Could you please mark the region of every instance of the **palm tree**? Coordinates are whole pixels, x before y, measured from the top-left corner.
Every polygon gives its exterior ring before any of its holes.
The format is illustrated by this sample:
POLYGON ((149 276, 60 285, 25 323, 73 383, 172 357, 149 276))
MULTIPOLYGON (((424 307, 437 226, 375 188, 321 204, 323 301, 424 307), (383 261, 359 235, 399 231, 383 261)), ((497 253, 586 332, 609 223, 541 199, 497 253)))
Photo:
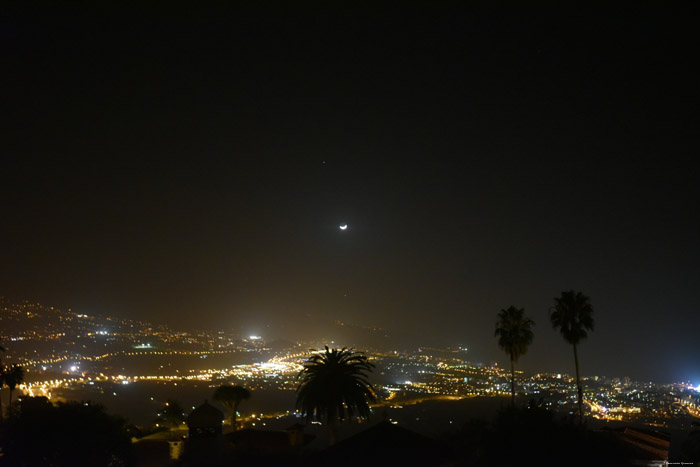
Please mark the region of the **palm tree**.
POLYGON ((560 297, 555 297, 555 306, 550 309, 550 320, 554 328, 559 330, 566 341, 573 346, 576 371, 576 378, 580 421, 583 423, 583 391, 580 379, 580 375, 577 346, 580 342, 588 336, 588 331, 592 331, 594 327, 593 310, 588 297, 580 292, 576 292, 572 291, 562 292, 560 297))
POLYGON ((367 372, 371 372, 374 366, 365 355, 344 348, 331 350, 325 345, 325 352, 319 352, 311 356, 304 364, 303 369, 296 378, 301 380, 297 388, 297 397, 296 406, 307 419, 314 417, 325 420, 328 425, 330 444, 334 444, 336 439, 337 423, 353 416, 368 418, 370 414, 370 409, 368 403, 376 401, 374 389, 367 379, 367 372))
POLYGON ((237 429, 237 413, 239 404, 244 400, 248 400, 251 394, 249 390, 241 386, 235 385, 222 385, 215 390, 213 397, 214 400, 221 403, 228 411, 232 427, 234 431, 237 429))
POLYGON ((0 362, 0 422, 4 420, 3 406, 2 403, 1 392, 6 383, 6 369, 5 365, 0 362))
POLYGON ((6 370, 4 374, 5 384, 9 387, 10 391, 9 398, 9 403, 8 408, 12 403, 12 394, 18 384, 21 384, 24 380, 24 373, 23 369, 20 365, 14 364, 6 370))
MULTIPOLYGON (((1 358, 0 361, 0 396, 1 396, 1 392, 2 389, 5 384, 5 373, 6 369, 4 364, 3 364, 1 358)), ((0 420, 1 422, 4 418, 2 403, 2 401, 1 397, 0 398, 0 420)), ((5 352, 5 348, 1 346, 0 345, 0 350, 1 352, 5 352)))
POLYGON ((509 355, 511 364, 511 381, 512 405, 515 406, 515 385, 514 381, 515 375, 514 371, 515 365, 519 358, 525 354, 533 340, 533 332, 530 328, 535 325, 534 321, 524 315, 525 310, 511 305, 508 309, 503 309, 499 312, 496 324, 495 334, 498 338, 498 345, 509 355))

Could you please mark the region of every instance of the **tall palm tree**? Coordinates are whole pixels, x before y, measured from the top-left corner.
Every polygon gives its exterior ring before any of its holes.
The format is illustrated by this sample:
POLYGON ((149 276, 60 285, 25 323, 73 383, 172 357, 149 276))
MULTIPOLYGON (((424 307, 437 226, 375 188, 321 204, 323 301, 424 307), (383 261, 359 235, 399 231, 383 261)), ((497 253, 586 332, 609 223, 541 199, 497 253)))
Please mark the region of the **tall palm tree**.
POLYGON ((4 374, 5 384, 9 387, 10 391, 9 396, 9 403, 8 408, 12 403, 12 394, 18 384, 21 384, 24 380, 24 372, 22 366, 14 364, 6 370, 4 374))
MULTIPOLYGON (((4 364, 3 364, 1 358, 0 361, 0 396, 1 396, 1 392, 2 389, 5 384, 5 373, 6 369, 4 364)), ((2 401, 1 397, 0 398, 0 420, 1 422, 4 418, 2 403, 2 401)), ((1 346, 0 345, 0 350, 1 352, 5 352, 5 348, 1 346)))
POLYGON ((511 364, 511 381, 512 405, 515 406, 515 385, 514 381, 515 375, 515 364, 521 356, 525 355, 529 346, 533 340, 533 332, 531 328, 535 324, 534 321, 524 315, 525 310, 511 305, 508 309, 503 309, 499 312, 496 324, 495 334, 498 338, 498 345, 509 355, 511 364))
POLYGON ((559 330, 566 341, 573 346, 574 357, 575 361, 577 390, 578 394, 579 416, 581 423, 583 423, 583 391, 580 379, 580 373, 577 349, 578 344, 588 336, 588 331, 592 331, 594 327, 593 310, 588 297, 580 292, 576 292, 572 291, 562 292, 560 297, 555 297, 555 306, 550 309, 550 320, 554 328, 559 330))
POLYGON ((249 390, 241 386, 235 385, 222 385, 215 390, 213 397, 214 400, 221 403, 228 411, 233 431, 237 430, 237 413, 239 404, 244 400, 248 400, 251 395, 249 390))
POLYGON ((367 373, 372 371, 374 366, 365 355, 346 349, 330 349, 325 345, 325 350, 312 355, 304 364, 303 369, 296 378, 300 380, 297 390, 296 406, 306 418, 324 419, 328 426, 330 444, 334 444, 337 436, 337 423, 353 416, 368 418, 370 414, 369 403, 376 401, 374 389, 367 379, 367 373))

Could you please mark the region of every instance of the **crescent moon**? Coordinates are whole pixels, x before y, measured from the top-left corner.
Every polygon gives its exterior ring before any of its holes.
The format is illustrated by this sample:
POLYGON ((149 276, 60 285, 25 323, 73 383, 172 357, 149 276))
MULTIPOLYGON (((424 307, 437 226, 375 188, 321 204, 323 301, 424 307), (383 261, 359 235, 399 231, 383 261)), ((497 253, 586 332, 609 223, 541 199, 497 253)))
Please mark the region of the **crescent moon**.
POLYGON ((342 224, 344 225, 340 225, 339 228, 342 230, 346 230, 348 228, 347 224, 342 224))

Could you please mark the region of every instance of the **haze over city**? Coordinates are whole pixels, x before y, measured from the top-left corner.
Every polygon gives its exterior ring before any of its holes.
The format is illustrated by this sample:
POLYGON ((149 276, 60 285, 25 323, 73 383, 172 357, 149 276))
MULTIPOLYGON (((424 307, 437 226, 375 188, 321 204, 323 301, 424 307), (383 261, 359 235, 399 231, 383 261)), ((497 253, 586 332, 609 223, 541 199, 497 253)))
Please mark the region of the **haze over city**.
POLYGON ((548 313, 561 291, 578 289, 591 298, 596 327, 580 348, 583 374, 700 383, 697 299, 700 273, 697 153, 698 78, 690 58, 700 45, 692 18, 666 11, 640 16, 565 13, 556 21, 530 10, 507 14, 471 7, 433 7, 427 16, 415 7, 274 9, 236 4, 226 11, 128 11, 9 8, 0 18, 0 40, 6 71, 0 79, 3 105, 0 296, 41 302, 77 312, 162 322, 177 328, 236 329, 243 334, 294 340, 335 321, 382 329, 399 346, 464 345, 475 361, 508 363, 493 336, 497 311, 512 305, 523 307, 535 322, 533 345, 518 367, 526 371, 573 372, 571 350, 549 323, 548 313))

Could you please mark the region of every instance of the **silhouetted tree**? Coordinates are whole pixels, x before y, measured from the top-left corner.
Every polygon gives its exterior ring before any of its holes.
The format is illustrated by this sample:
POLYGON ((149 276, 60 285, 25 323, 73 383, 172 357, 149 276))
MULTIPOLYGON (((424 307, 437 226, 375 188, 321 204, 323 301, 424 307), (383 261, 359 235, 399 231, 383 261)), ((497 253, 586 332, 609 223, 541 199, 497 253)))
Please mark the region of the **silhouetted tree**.
POLYGON ((567 342, 573 346, 576 374, 576 378, 580 421, 583 422, 583 391, 580 379, 580 373, 577 349, 578 344, 588 336, 588 331, 592 331, 594 327, 593 310, 588 297, 579 292, 572 291, 562 292, 560 297, 555 297, 555 306, 550 309, 550 319, 553 327, 559 330, 561 334, 567 342))
POLYGON ((683 455, 683 460, 691 462, 697 461, 700 457, 700 429, 694 429, 689 433, 687 438, 683 441, 681 447, 683 455))
POLYGON ((14 364, 11 367, 7 368, 4 374, 4 380, 10 391, 9 394, 9 403, 8 408, 12 403, 12 394, 15 389, 17 385, 21 384, 24 380, 24 373, 23 369, 20 365, 14 364))
POLYGON ((54 466, 61 467, 98 466, 118 466, 129 465, 132 460, 131 441, 124 428, 124 421, 119 418, 106 414, 101 406, 87 402, 71 402, 54 405, 44 397, 22 397, 14 404, 14 409, 0 428, 0 437, 3 441, 3 465, 22 466, 54 466))
POLYGON ((237 414, 240 403, 244 400, 248 400, 251 395, 249 390, 241 386, 235 385, 222 385, 215 390, 213 397, 214 400, 221 403, 227 409, 232 427, 233 431, 237 430, 237 414))
POLYGON ((367 379, 367 373, 372 371, 374 366, 365 355, 344 348, 331 350, 325 345, 325 351, 314 354, 304 363, 304 367, 297 377, 301 381, 297 388, 297 397, 296 406, 307 419, 315 417, 324 420, 328 426, 330 443, 334 445, 336 438, 337 423, 353 416, 368 418, 370 414, 369 403, 376 400, 374 389, 367 379))
MULTIPOLYGON (((2 389, 5 384, 5 366, 0 358, 0 420, 1 422, 4 418, 3 405, 2 406, 1 391, 2 389)), ((1 346, 0 347, 0 352, 5 352, 5 348, 1 346)))
POLYGON ((524 315, 524 309, 511 306, 509 308, 503 309, 499 312, 496 324, 495 335, 498 339, 498 345, 509 355, 511 364, 511 381, 512 405, 515 406, 515 364, 521 356, 525 354, 533 340, 533 333, 531 328, 536 323, 524 315))
POLYGON ((157 415, 157 420, 159 424, 170 428, 177 428, 185 421, 186 417, 184 411, 177 401, 170 399, 168 399, 157 415))
POLYGON ((622 466, 630 465, 634 454, 612 434, 607 432, 587 430, 584 426, 564 418, 559 418, 555 413, 539 407, 521 408, 507 407, 499 412, 492 422, 474 421, 466 423, 460 431, 449 436, 448 441, 452 447, 455 465, 490 467, 532 466, 547 467, 622 466))

